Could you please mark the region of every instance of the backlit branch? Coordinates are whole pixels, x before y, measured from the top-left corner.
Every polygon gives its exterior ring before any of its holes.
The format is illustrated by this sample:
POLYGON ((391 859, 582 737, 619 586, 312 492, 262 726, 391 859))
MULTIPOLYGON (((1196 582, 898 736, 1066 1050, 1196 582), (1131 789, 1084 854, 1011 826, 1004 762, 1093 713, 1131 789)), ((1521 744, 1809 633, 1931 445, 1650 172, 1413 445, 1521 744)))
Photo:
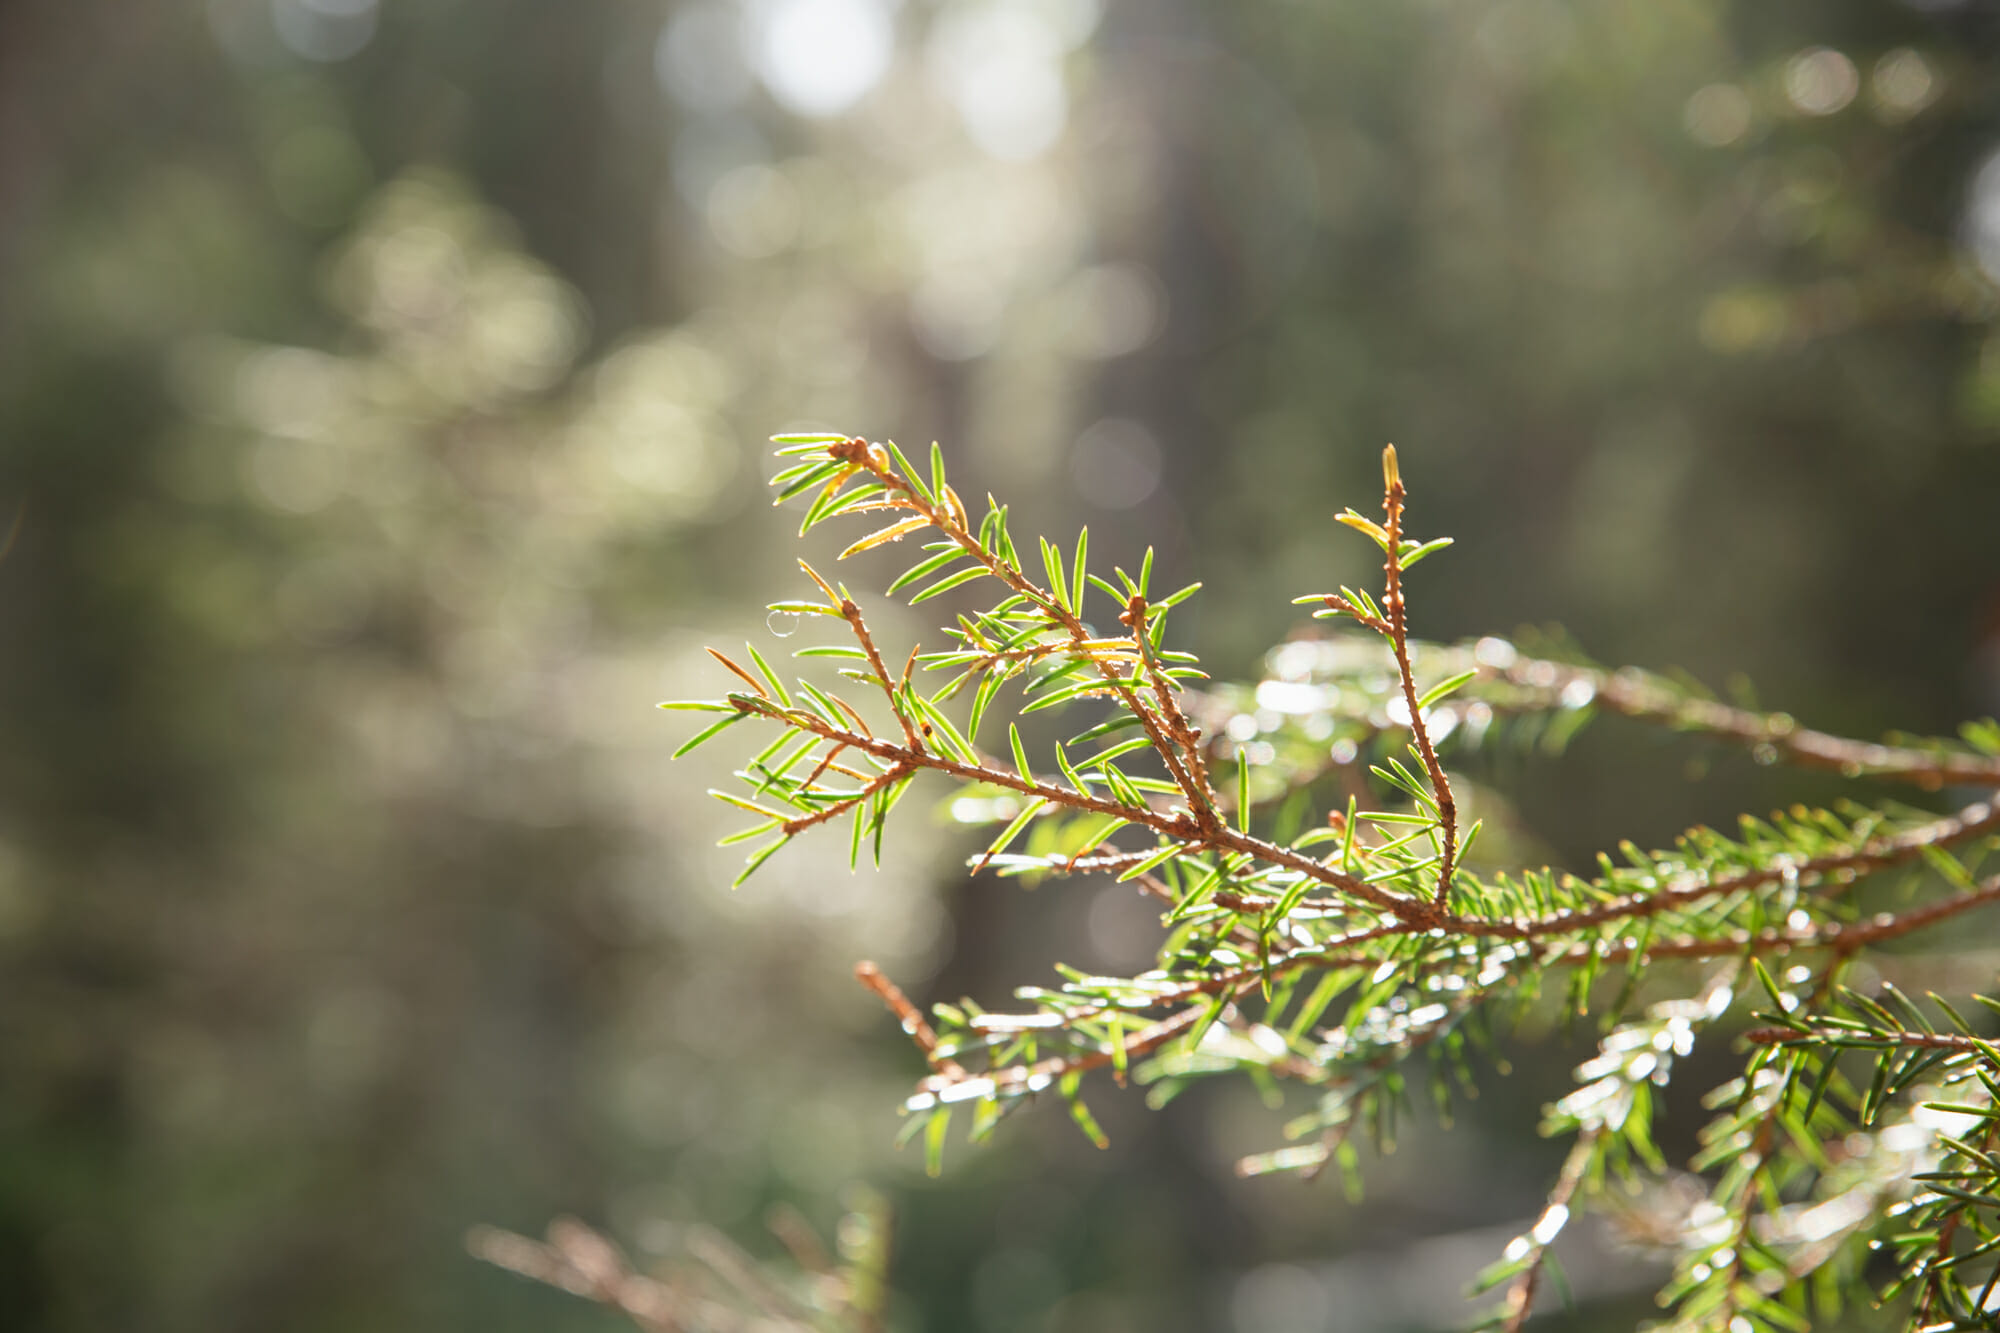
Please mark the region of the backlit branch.
MULTIPOLYGON (((1356 1189, 1355 1140, 1391 1141, 1417 1065, 1441 1114, 1476 1084, 1472 1060, 1559 990, 1567 1013, 1600 1012, 1605 1038, 1574 1090, 1551 1105, 1545 1132, 1577 1136, 1540 1219, 1487 1276, 1505 1291, 1496 1326, 1511 1333, 1527 1320, 1554 1238, 1606 1174, 1665 1169, 1650 1133, 1652 1097, 1701 1034, 1740 1013, 1737 982, 1754 975, 1775 1007, 1749 1035, 1746 1076, 1724 1092, 1696 1169, 1722 1172, 1709 1191, 1727 1226, 1687 1232, 1669 1300, 1688 1329, 1778 1328, 1777 1299, 1895 1205, 1890 1186, 1855 1193, 1837 1168, 1890 1103, 1930 1076, 1985 1079, 1993 1047, 1954 1013, 1950 1033, 1829 984, 1860 954, 2000 904, 2000 877, 1981 865, 2000 840, 2000 794, 1943 814, 1852 803, 1743 819, 1734 835, 1694 827, 1662 851, 1624 843, 1587 875, 1524 866, 1498 872, 1476 856, 1478 789, 1455 793, 1443 756, 1474 755, 1490 734, 1526 735, 1551 750, 1604 710, 1750 747, 1761 763, 1787 760, 1855 775, 2000 789, 2000 724, 1970 724, 1961 743, 1852 741, 1713 700, 1662 677, 1530 658, 1500 639, 1449 648, 1409 637, 1408 571, 1449 542, 1405 537, 1407 494, 1393 449, 1384 452, 1383 520, 1341 515, 1383 551, 1381 600, 1351 587, 1298 599, 1357 627, 1344 637, 1284 644, 1262 684, 1188 691, 1204 674, 1167 639, 1169 613, 1200 585, 1162 596, 1150 589, 1152 556, 1107 578, 1090 570, 1087 529, 1069 552, 1043 539, 1032 572, 993 497, 977 522, 947 479, 939 450, 920 473, 894 444, 833 435, 784 438, 777 497, 806 503, 802 533, 850 515, 874 522, 839 558, 909 543, 921 549, 887 588, 916 604, 964 589, 937 651, 884 647, 849 590, 800 561, 820 600, 776 602, 771 610, 839 623, 845 641, 798 648, 885 701, 896 724, 878 729, 828 681, 783 679, 751 644, 744 660, 715 652, 732 686, 722 698, 667 705, 712 715, 680 754, 748 721, 772 738, 737 772, 744 791, 715 794, 756 821, 724 842, 756 841, 739 882, 797 835, 846 821, 852 862, 924 772, 960 785, 953 817, 999 827, 969 864, 1005 876, 1115 878, 1162 913, 1157 966, 1124 978, 1062 968, 1059 984, 1019 988, 1020 1012, 990 1013, 971 1000, 922 1011, 872 963, 856 970, 919 1049, 929 1069, 904 1107, 935 1171, 953 1114, 969 1110, 975 1142, 1030 1099, 1059 1097, 1092 1141, 1104 1141, 1081 1096, 1083 1076, 1104 1068, 1162 1101, 1191 1080, 1235 1071, 1290 1082, 1314 1103, 1286 1127, 1294 1145, 1244 1163, 1252 1171, 1338 1166, 1356 1189), (1873 914, 1857 890, 1894 874, 1900 906, 1873 914), (1881 1055, 1872 1086, 1850 1083, 1839 1061, 1860 1050, 1881 1055), (1067 738, 1029 748, 1036 712, 1068 720, 1067 738), (1099 634, 1084 609, 1090 596, 1108 598, 1122 633, 1099 634), (1829 1210, 1799 1221, 1782 1201, 1811 1194, 1829 1210), (1218 791, 1211 774, 1233 764, 1233 790, 1218 791)), ((2000 1163, 1994 1163, 1994 1218, 1934 1206, 1922 1244, 1898 1250, 1929 1311, 1983 1308, 1954 1273, 2000 1274, 2000 1163)))

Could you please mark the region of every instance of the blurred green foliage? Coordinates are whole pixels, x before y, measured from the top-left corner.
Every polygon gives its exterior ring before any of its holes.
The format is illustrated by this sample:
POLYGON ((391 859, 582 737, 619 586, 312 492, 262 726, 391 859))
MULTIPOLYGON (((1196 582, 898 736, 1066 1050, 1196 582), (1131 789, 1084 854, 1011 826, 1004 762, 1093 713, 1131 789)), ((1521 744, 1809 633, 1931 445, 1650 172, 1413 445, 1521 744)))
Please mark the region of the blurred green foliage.
MULTIPOLYGON (((1993 15, 1985 3, 1435 0, 1405 5, 1034 0, 466 3, 449 0, 25 0, 0 11, 0 1264, 0 1322, 20 1328, 597 1328, 600 1317, 465 1259, 460 1233, 575 1210, 649 1253, 700 1219, 758 1246, 762 1205, 786 1197, 829 1226, 844 1180, 875 1178, 899 1209, 900 1327, 1318 1328, 1331 1301, 1384 1329, 1446 1321, 1433 1304, 1357 1304, 1357 1274, 1423 1269, 1446 1292, 1451 1238, 1531 1212, 1548 1161, 1524 1161, 1538 1107, 1493 1105, 1476 1131, 1384 1162, 1365 1229, 1329 1195, 1228 1178, 1232 1155, 1262 1145, 1237 1101, 1191 1097, 1149 1121, 1100 1105, 1117 1147, 1104 1158, 1030 1117, 940 1187, 886 1148, 909 1059, 847 969, 863 952, 949 996, 1013 981, 1051 929, 1117 958, 1151 950, 1153 924, 1112 896, 1073 895, 1035 913, 945 869, 948 834, 904 839, 879 877, 781 861, 735 898, 693 774, 669 770, 655 699, 693 693, 699 643, 769 632, 735 617, 787 575, 760 501, 763 436, 811 423, 966 444, 965 476, 1011 497, 1027 530, 1090 524, 1105 559, 1157 544, 1165 582, 1209 581, 1188 622, 1218 672, 1241 675, 1292 625, 1290 595, 1358 576, 1329 515, 1369 489, 1380 442, 1401 443, 1426 522, 1473 554, 1419 601, 1429 637, 1560 619, 1604 658, 1748 672, 1806 718, 1847 731, 1944 726, 1994 705, 2000 584, 1991 538, 2000 467, 1993 15)), ((1513 793, 1532 828, 1573 859, 1611 830, 1665 834, 1738 802, 1745 778, 1625 780, 1630 745, 1608 729, 1513 793)))

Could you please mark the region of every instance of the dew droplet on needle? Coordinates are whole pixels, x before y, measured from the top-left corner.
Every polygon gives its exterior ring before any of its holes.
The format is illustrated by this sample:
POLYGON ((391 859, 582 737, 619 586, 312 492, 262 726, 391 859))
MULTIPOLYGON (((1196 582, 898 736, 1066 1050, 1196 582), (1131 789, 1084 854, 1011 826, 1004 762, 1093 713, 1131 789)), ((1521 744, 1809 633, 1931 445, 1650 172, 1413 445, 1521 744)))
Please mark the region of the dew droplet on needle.
POLYGON ((767 627, 773 636, 781 638, 788 637, 796 631, 800 617, 798 612, 782 610, 772 610, 767 618, 767 627))

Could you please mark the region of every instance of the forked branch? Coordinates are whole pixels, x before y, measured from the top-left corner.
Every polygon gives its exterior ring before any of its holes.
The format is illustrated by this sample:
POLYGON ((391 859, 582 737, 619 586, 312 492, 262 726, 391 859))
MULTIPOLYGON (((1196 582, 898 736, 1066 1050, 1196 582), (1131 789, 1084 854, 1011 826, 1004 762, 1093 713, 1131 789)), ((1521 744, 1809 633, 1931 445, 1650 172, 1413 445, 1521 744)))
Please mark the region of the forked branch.
MULTIPOLYGON (((668 705, 717 715, 679 753, 748 720, 774 725, 778 735, 738 772, 749 795, 717 794, 761 822, 725 841, 760 839, 745 875, 807 829, 849 820, 851 861, 922 772, 961 783, 974 818, 1002 826, 971 865, 1010 876, 1115 876, 1163 911, 1159 966, 1129 978, 1066 972, 1061 986, 1019 990, 1028 1012, 989 1014, 970 1001, 924 1014, 872 963, 856 970, 922 1052, 929 1070, 905 1105, 934 1170, 954 1109, 971 1109, 975 1140, 1024 1100, 1051 1092, 1101 1141, 1078 1090, 1092 1069, 1156 1085, 1158 1097, 1195 1078, 1238 1069, 1311 1087, 1315 1106, 1287 1129, 1300 1142, 1255 1168, 1350 1167, 1356 1127, 1390 1135, 1408 1064, 1428 1061, 1440 1106, 1472 1081, 1468 1057, 1557 983, 1574 1013, 1604 1007, 1608 1032, 1579 1089, 1553 1106, 1548 1131, 1578 1136, 1540 1220, 1494 1282, 1509 1282, 1498 1324, 1515 1331, 1531 1310, 1548 1243, 1605 1170, 1661 1160, 1649 1137, 1650 1090, 1734 1002, 1733 977, 1754 972, 1776 1005, 1774 1025, 1749 1033, 1750 1067, 1701 1161, 1737 1163, 1714 1196, 1732 1226, 1667 1294, 1689 1310, 1776 1321, 1768 1297, 1823 1260, 1824 1219, 1775 1260, 1780 1218, 1745 1201, 1831 1179, 1814 1135, 1854 1134, 1934 1062, 1982 1079, 1993 1047, 1963 1023, 1947 1033, 1881 1025, 1872 1049, 1897 1052, 1868 1093, 1850 1088, 1833 1060, 1864 1045, 1823 989, 1858 953, 2000 903, 2000 877, 1980 870, 2000 831, 2000 799, 1975 800, 1948 814, 1860 804, 1744 820, 1739 836, 1693 828, 1666 850, 1624 849, 1588 875, 1482 868, 1440 750, 1473 719, 1609 711, 1750 745, 1759 757, 1915 782, 2000 788, 2000 725, 1974 724, 1965 742, 1863 743, 1802 728, 1787 716, 1726 707, 1640 671, 1606 671, 1410 639, 1407 573, 1449 541, 1405 537, 1407 495, 1393 447, 1384 453, 1383 521, 1342 514, 1384 552, 1381 599, 1349 587, 1300 599, 1379 638, 1347 679, 1277 696, 1321 700, 1315 756, 1296 760, 1230 726, 1205 739, 1182 690, 1203 673, 1166 639, 1168 614, 1200 585, 1160 597, 1149 587, 1153 556, 1107 580, 1089 569, 1087 529, 1067 556, 1044 539, 1036 572, 1021 559, 998 501, 975 523, 934 450, 927 476, 891 445, 842 436, 784 437, 778 498, 808 502, 802 532, 851 513, 879 520, 841 559, 916 537, 923 552, 888 588, 918 603, 976 584, 994 595, 955 615, 942 650, 910 654, 895 672, 853 595, 800 562, 822 600, 775 603, 772 610, 838 621, 850 642, 803 647, 886 704, 895 725, 879 728, 828 683, 786 684, 751 645, 748 666, 717 652, 738 686, 719 699, 668 705), (1054 709, 1087 710, 1077 730, 1032 763, 1022 723, 1054 709), (1350 781, 1343 805, 1318 785, 1367 746, 1375 785, 1350 781), (1122 633, 1099 634, 1084 610, 1090 596, 1110 598, 1122 633), (1901 895, 1882 911, 1856 891, 1894 871, 1901 895), (1624 1010, 1665 978, 1696 993, 1624 1010), (1208 763, 1235 760, 1234 797, 1216 792, 1208 763), (1011 709, 1004 745, 980 743, 981 726, 1011 709), (1764 960, 1791 978, 1819 977, 1809 993, 1784 990, 1764 960)), ((1910 1262, 1938 1309, 1958 1298, 1950 1231, 1910 1262)))

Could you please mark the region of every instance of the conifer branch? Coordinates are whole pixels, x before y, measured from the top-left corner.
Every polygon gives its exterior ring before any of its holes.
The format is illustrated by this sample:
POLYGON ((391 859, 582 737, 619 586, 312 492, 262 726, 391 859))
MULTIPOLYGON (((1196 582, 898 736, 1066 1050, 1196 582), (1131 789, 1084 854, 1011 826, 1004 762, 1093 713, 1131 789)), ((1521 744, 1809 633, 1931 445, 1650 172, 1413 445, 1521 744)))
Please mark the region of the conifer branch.
POLYGON ((1482 1280, 1505 1288, 1495 1327, 1515 1333, 1529 1316, 1554 1237, 1605 1176, 1666 1165, 1650 1134, 1653 1092, 1713 1026, 1742 1032, 1739 982, 1753 975, 1772 1006, 1747 1033, 1745 1076, 1713 1094, 1719 1114, 1696 1161, 1726 1228, 1689 1231, 1667 1299, 1687 1329, 1780 1328, 1779 1301, 1897 1207, 1924 1224, 1893 1243, 1926 1318, 1981 1310, 1999 1271, 2000 1176, 1985 1143, 1934 1135, 1931 1162, 1994 1176, 1971 1192, 1945 1176, 1899 1203, 1903 1166, 1853 1186, 1837 1162, 1894 1108, 1916 1117, 1930 1083, 1979 1090, 1953 1114, 1987 1116, 2000 1080, 1990 1039, 1952 1011, 1948 1032, 1885 986, 1882 1002, 1832 984, 1866 951, 2000 903, 2000 877, 1981 864, 2000 842, 2000 724, 1970 724, 1961 741, 1856 742, 1714 700, 1660 676, 1528 657, 1500 639, 1448 647, 1410 638, 1407 571, 1449 541, 1405 538, 1406 493, 1393 449, 1384 452, 1383 521, 1341 514, 1384 552, 1382 599, 1350 587, 1298 599, 1357 627, 1342 638, 1286 644, 1256 689, 1213 685, 1167 638, 1167 617, 1199 584, 1162 597, 1150 590, 1151 556, 1108 579, 1089 571, 1087 529, 1068 556, 1046 539, 1031 574, 994 499, 976 524, 948 480, 939 450, 921 475, 895 445, 830 435, 782 438, 779 497, 807 502, 802 532, 853 514, 876 522, 841 558, 918 538, 922 553, 887 588, 917 603, 976 584, 994 595, 950 619, 941 651, 909 651, 898 673, 848 590, 799 562, 824 601, 774 603, 772 610, 838 621, 850 642, 799 648, 882 695, 897 725, 880 731, 826 683, 784 680, 752 645, 748 665, 716 652, 736 686, 721 698, 665 705, 713 715, 680 754, 750 720, 778 734, 737 773, 748 794, 715 793, 759 822, 723 841, 758 840, 739 883, 797 835, 848 820, 852 862, 921 773, 959 783, 968 820, 1000 826, 970 867, 1007 876, 1105 876, 1126 882, 1163 912, 1159 966, 1127 978, 1062 971, 1060 985, 1018 989, 1025 1012, 989 1013, 970 1000, 922 1011, 872 963, 857 967, 929 1066, 904 1107, 935 1171, 954 1111, 969 1108, 975 1142, 1027 1100, 1058 1096, 1094 1143, 1103 1138, 1081 1097, 1083 1076, 1101 1068, 1169 1095, 1190 1080, 1239 1070, 1309 1088, 1315 1107, 1286 1126, 1294 1145, 1243 1163, 1244 1171, 1340 1169, 1355 1189, 1358 1139, 1390 1140, 1414 1064, 1441 1110, 1475 1083, 1471 1060, 1558 987, 1570 1012, 1602 1011, 1606 1036, 1544 1128, 1576 1137, 1537 1223, 1482 1280), (1946 814, 1855 802, 1744 819, 1734 836, 1698 827, 1660 851, 1624 843, 1587 875, 1480 862, 1443 754, 1475 756, 1489 733, 1525 734, 1551 750, 1602 711, 1750 746, 1758 759, 1993 793, 1946 814), (1022 722, 1063 709, 1082 714, 1068 738, 1032 760, 1022 722), (1854 891, 1886 871, 1900 877, 1907 905, 1863 916, 1854 891), (1083 610, 1092 595, 1111 598, 1122 634, 1099 635, 1083 610), (1810 1195, 1827 1211, 1800 1221, 1779 1201, 1810 1195), (1234 762, 1233 793, 1217 791, 1210 764, 1234 762), (1876 1063, 1865 1087, 1841 1068, 1865 1055, 1876 1063), (980 743, 981 726, 1006 716, 1004 744, 980 743))

